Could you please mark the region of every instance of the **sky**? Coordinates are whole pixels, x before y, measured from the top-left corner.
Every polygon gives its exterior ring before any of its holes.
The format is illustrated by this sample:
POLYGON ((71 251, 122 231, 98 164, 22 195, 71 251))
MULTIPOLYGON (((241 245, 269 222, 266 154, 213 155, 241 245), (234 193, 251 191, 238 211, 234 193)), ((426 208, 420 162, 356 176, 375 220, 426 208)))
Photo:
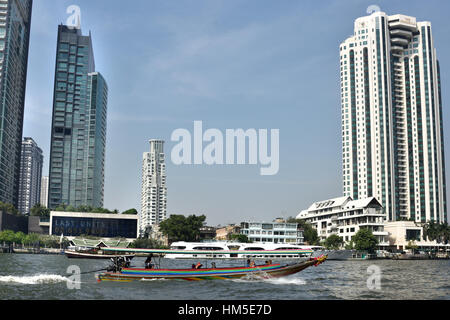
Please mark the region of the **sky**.
POLYGON ((207 225, 223 225, 245 221, 271 221, 276 218, 295 216, 314 202, 342 196, 339 55, 339 44, 353 34, 354 19, 366 15, 369 6, 376 5, 389 15, 404 14, 432 23, 434 41, 441 67, 446 167, 450 169, 450 121, 447 107, 450 103, 450 44, 449 1, 381 1, 331 0, 325 1, 271 0, 135 0, 128 2, 112 0, 34 0, 32 19, 23 135, 33 138, 44 152, 43 175, 48 175, 57 29, 58 24, 65 24, 70 15, 65 10, 74 4, 81 8, 81 28, 84 35, 92 34, 96 68, 105 78, 109 86, 104 207, 121 211, 133 208, 140 210, 142 157, 149 149, 149 139, 164 139, 165 145, 168 197, 168 214, 206 215, 207 225), (227 129, 279 129, 279 172, 275 175, 260 175, 260 165, 176 165, 171 160, 171 152, 177 142, 171 140, 172 133, 179 128, 194 132, 194 121, 202 121, 203 129, 217 129, 224 134, 227 129))

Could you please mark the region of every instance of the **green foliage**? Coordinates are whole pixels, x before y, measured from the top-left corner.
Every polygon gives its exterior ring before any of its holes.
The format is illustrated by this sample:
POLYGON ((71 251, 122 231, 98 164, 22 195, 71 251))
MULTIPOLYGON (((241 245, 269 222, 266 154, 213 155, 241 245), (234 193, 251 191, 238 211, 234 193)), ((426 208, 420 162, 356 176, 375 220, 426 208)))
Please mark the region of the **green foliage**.
POLYGON ((130 244, 130 248, 134 248, 153 249, 167 249, 168 247, 163 245, 163 244, 156 240, 147 238, 139 238, 130 244))
POLYGON ((319 245, 320 241, 318 236, 317 231, 312 225, 304 220, 297 219, 292 217, 287 218, 287 223, 297 223, 299 228, 303 229, 304 242, 310 245, 319 245))
POLYGON ((16 215, 20 214, 19 213, 19 212, 13 205, 9 203, 5 203, 0 201, 0 211, 11 214, 16 215))
POLYGON ((441 243, 448 244, 450 239, 450 226, 446 223, 440 223, 442 224, 437 223, 432 220, 427 223, 423 226, 423 236, 424 240, 428 239, 430 241, 436 241, 437 243, 441 243))
POLYGON ((128 210, 127 210, 121 213, 124 214, 136 214, 134 215, 138 214, 137 210, 133 208, 128 210))
POLYGON ((335 250, 340 248, 344 243, 343 239, 339 236, 336 234, 331 234, 324 242, 324 246, 328 249, 335 250))
POLYGON ((230 240, 236 241, 242 243, 251 243, 251 242, 246 235, 242 234, 233 234, 230 236, 230 240))
POLYGON ((407 249, 411 249, 414 250, 418 249, 418 247, 416 243, 414 242, 416 241, 410 241, 412 240, 408 241, 408 243, 405 248, 407 249))
POLYGON ((49 209, 45 207, 40 204, 37 204, 31 208, 30 213, 31 216, 48 217, 50 216, 50 209, 49 209))
POLYGON ((354 244, 353 240, 351 240, 345 244, 344 248, 347 250, 353 250, 355 248, 355 244, 354 244))
POLYGON ((354 248, 357 250, 362 251, 367 251, 370 253, 374 253, 377 248, 378 242, 376 238, 370 230, 366 228, 362 228, 354 235, 352 239, 354 244, 354 248))
MULTIPOLYGON (((22 232, 16 232, 9 230, 5 230, 0 233, 0 243, 4 242, 8 244, 14 243, 17 245, 23 244, 25 246, 33 246, 38 245, 42 247, 43 246, 50 248, 60 248, 60 237, 57 236, 43 235, 32 233, 26 235, 22 232)), ((62 245, 63 247, 67 247, 69 244, 68 238, 63 238, 62 245)))
POLYGON ((206 220, 206 216, 203 215, 199 216, 191 215, 187 217, 180 215, 171 215, 169 218, 161 222, 159 226, 162 233, 167 236, 171 242, 176 241, 197 241, 199 237, 200 233, 200 229, 203 225, 204 221, 206 220))
POLYGON ((67 206, 66 204, 62 204, 55 208, 55 211, 73 212, 77 212, 98 213, 117 214, 120 212, 116 209, 111 212, 109 209, 103 208, 95 208, 91 206, 82 205, 76 208, 70 205, 67 206))

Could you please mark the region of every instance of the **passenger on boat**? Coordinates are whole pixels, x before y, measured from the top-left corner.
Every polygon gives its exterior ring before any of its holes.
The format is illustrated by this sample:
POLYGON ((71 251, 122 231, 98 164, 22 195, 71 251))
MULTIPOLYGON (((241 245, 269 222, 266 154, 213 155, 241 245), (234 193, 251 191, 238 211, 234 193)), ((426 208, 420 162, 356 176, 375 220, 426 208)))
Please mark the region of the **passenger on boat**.
POLYGON ((192 269, 195 269, 196 267, 196 265, 194 264, 192 264, 192 269))
POLYGON ((255 267, 256 266, 254 261, 251 261, 250 263, 250 267, 255 267))
POLYGON ((199 261, 195 267, 195 269, 199 269, 203 266, 202 265, 199 261))
POLYGON ((153 268, 152 259, 153 255, 151 253, 147 258, 145 262, 145 269, 151 269, 153 268))
POLYGON ((211 263, 211 268, 214 268, 212 269, 216 268, 216 263, 214 262, 211 263))
POLYGON ((249 258, 247 261, 246 267, 250 267, 251 262, 249 258))

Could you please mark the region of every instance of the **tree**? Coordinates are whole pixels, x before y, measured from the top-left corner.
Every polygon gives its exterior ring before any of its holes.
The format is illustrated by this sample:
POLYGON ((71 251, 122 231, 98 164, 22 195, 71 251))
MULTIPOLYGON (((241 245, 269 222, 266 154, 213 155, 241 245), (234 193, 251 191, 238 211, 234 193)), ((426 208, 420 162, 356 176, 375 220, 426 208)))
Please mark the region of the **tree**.
POLYGON ((4 243, 11 244, 16 240, 14 231, 10 230, 5 230, 0 232, 0 243, 4 243))
POLYGON ((287 223, 297 223, 299 228, 303 229, 304 242, 309 244, 310 245, 319 245, 319 238, 317 232, 317 230, 309 223, 304 220, 297 219, 293 217, 289 217, 287 220, 287 223))
POLYGON ((449 242, 450 238, 450 226, 446 223, 440 223, 442 224, 437 223, 432 220, 428 222, 423 226, 423 236, 424 240, 435 241, 438 243, 443 243, 447 244, 449 242))
POLYGON ((237 242, 244 243, 249 243, 251 242, 246 235, 242 234, 232 234, 230 237, 231 240, 236 240, 237 242))
POLYGON ((37 204, 30 209, 30 214, 31 216, 48 217, 50 216, 50 209, 46 208, 47 207, 40 205, 42 204, 37 204))
POLYGON ((19 213, 19 212, 13 205, 9 203, 5 203, 0 201, 0 211, 14 215, 18 215, 19 213))
POLYGON ((353 237, 352 239, 354 243, 354 247, 356 250, 363 251, 367 251, 370 253, 372 253, 377 249, 378 241, 374 235, 373 235, 372 231, 366 228, 361 228, 353 237))
POLYGON ((344 243, 343 239, 339 236, 336 234, 331 234, 324 242, 324 246, 328 249, 335 250, 340 248, 344 243))
POLYGON ((131 209, 129 209, 121 213, 124 214, 138 214, 137 210, 133 208, 131 209))
POLYGON ((180 215, 171 215, 169 218, 161 222, 159 226, 162 233, 167 236, 171 242, 176 241, 197 241, 200 234, 200 229, 203 225, 204 221, 206 220, 206 216, 203 215, 199 216, 191 215, 187 217, 180 215))
POLYGON ((160 242, 156 240, 147 238, 139 238, 130 244, 131 249, 132 248, 137 248, 156 249, 167 249, 167 247, 165 246, 160 242))

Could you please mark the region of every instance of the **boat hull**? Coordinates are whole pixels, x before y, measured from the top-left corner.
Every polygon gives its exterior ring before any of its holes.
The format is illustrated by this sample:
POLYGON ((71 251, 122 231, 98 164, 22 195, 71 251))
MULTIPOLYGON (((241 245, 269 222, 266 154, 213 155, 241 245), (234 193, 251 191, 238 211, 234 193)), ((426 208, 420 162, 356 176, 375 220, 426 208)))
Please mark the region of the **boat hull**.
POLYGON ((221 268, 195 269, 148 269, 124 268, 119 272, 106 272, 95 275, 98 281, 126 281, 124 282, 145 280, 166 279, 196 281, 201 280, 234 279, 246 277, 269 278, 273 278, 285 276, 299 272, 311 266, 321 264, 327 257, 322 257, 288 265, 273 264, 253 267, 221 268))

